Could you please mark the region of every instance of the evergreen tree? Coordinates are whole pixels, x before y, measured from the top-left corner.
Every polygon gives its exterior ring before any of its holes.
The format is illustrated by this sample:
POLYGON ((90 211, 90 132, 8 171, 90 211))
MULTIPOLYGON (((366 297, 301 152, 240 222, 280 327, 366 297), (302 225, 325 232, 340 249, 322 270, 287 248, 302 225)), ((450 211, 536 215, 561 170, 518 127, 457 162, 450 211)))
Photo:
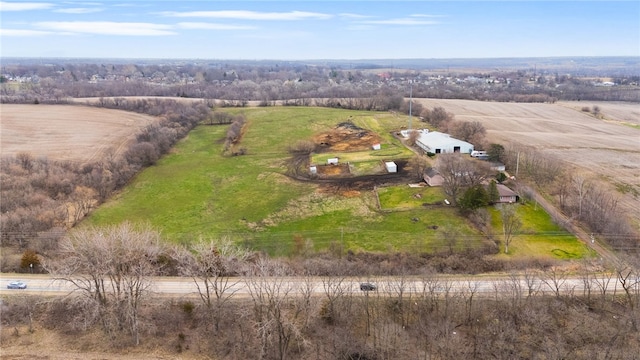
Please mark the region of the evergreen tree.
POLYGON ((493 204, 497 202, 500 198, 499 191, 498 193, 497 185, 496 181, 492 180, 489 185, 487 190, 488 200, 489 204, 493 204))
POLYGON ((489 203, 489 196, 485 188, 481 185, 477 185, 467 189, 463 194, 458 203, 460 207, 464 211, 469 211, 477 209, 481 207, 487 206, 489 203))

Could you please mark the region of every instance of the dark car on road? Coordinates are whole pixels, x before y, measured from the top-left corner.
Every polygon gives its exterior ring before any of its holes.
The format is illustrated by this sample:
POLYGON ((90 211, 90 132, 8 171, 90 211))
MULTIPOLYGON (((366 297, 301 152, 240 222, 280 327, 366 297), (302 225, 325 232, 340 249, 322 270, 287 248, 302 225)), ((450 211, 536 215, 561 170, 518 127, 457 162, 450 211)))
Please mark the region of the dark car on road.
POLYGON ((361 283, 360 286, 360 290, 363 291, 374 291, 377 289, 376 285, 375 285, 371 283, 361 283))
POLYGON ((26 283, 25 283, 21 281, 12 281, 14 282, 10 282, 7 286, 8 289, 26 289, 27 287, 26 283))

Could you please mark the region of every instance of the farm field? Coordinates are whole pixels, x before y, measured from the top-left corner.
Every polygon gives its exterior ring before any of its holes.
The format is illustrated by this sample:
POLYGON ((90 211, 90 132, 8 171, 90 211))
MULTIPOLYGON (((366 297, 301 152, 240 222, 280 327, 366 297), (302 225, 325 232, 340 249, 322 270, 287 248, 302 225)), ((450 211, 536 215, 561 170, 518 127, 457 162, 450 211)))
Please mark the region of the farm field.
POLYGON ((301 238, 315 248, 326 248, 334 242, 346 248, 379 251, 415 247, 421 250, 430 250, 435 244, 426 237, 424 229, 433 224, 451 224, 472 233, 472 229, 450 209, 425 214, 425 210, 418 208, 383 215, 377 212, 374 191, 353 189, 336 190, 332 184, 317 184, 295 180, 283 175, 288 146, 298 140, 310 139, 315 133, 329 130, 346 119, 363 128, 379 127, 379 131, 388 131, 399 126, 393 114, 312 108, 252 108, 227 110, 244 113, 248 120, 248 126, 240 145, 247 148, 247 156, 223 156, 221 140, 226 132, 226 126, 199 126, 168 155, 159 161, 157 165, 143 171, 123 192, 96 211, 86 221, 87 226, 115 223, 126 220, 137 222, 148 222, 162 230, 164 235, 177 242, 189 242, 198 237, 216 237, 229 236, 254 248, 278 255, 290 253, 293 240, 301 238))
POLYGON ((531 103, 500 103, 463 100, 414 99, 429 108, 440 106, 454 115, 457 120, 479 121, 486 127, 488 141, 500 143, 519 143, 534 147, 576 166, 584 171, 605 179, 621 188, 635 189, 620 196, 619 204, 632 214, 640 214, 640 163, 640 108, 639 104, 596 102, 561 102, 553 104, 531 103), (598 119, 580 109, 593 106, 599 106, 604 119, 598 119))
MULTIPOLYGON (((339 194, 325 186, 296 181, 282 175, 288 147, 298 140, 311 139, 314 135, 331 129, 341 122, 348 120, 381 136, 383 152, 396 147, 389 132, 406 125, 406 118, 396 114, 363 112, 317 108, 244 108, 224 110, 246 114, 249 126, 241 145, 247 148, 248 156, 222 157, 220 141, 226 132, 225 126, 200 126, 156 165, 139 174, 129 187, 95 212, 86 224, 104 224, 130 219, 158 226, 164 235, 178 242, 188 242, 199 236, 224 236, 235 234, 248 245, 276 254, 285 254, 291 251, 290 245, 294 238, 308 240, 311 247, 321 248, 337 242, 348 248, 382 251, 390 249, 442 249, 437 232, 424 232, 434 225, 443 226, 457 217, 454 213, 434 212, 417 205, 420 201, 413 198, 390 200, 401 204, 383 214, 377 212, 374 193, 355 190, 339 194)), ((633 126, 638 111, 633 104, 597 103, 606 119, 600 120, 580 110, 584 103, 537 104, 495 103, 454 100, 416 99, 428 107, 442 106, 461 120, 479 120, 487 127, 490 140, 496 142, 522 142, 557 155, 600 176, 618 175, 616 180, 640 189, 640 168, 639 130, 633 126)), ((63 105, 2 105, 2 155, 23 151, 57 160, 86 161, 99 158, 107 149, 124 145, 135 129, 156 120, 151 117, 122 111, 63 105)), ((628 194, 620 203, 632 209, 640 209, 639 200, 628 194)), ((563 248, 554 253, 555 257, 572 257, 581 251, 563 248)), ((465 231, 472 233, 467 224, 455 222, 465 231)), ((514 253, 522 254, 535 249, 519 251, 515 244, 514 253)), ((467 239, 480 240, 468 234, 467 239)))
MULTIPOLYGON (((311 138, 315 133, 327 131, 348 118, 359 127, 384 132, 400 127, 405 121, 392 114, 317 108, 254 108, 225 110, 244 113, 248 125, 240 145, 247 148, 247 156, 223 156, 221 140, 226 132, 226 126, 199 126, 156 165, 143 171, 121 194, 109 201, 91 215, 83 225, 113 224, 123 221, 146 222, 161 230, 166 237, 177 242, 189 242, 200 237, 208 238, 229 237, 250 247, 275 255, 289 255, 297 251, 315 250, 338 246, 346 250, 427 252, 480 247, 486 240, 453 208, 443 204, 444 197, 439 188, 412 188, 406 183, 376 189, 345 187, 294 180, 283 175, 288 143, 311 138), (443 232, 455 228, 461 239, 454 244, 447 243, 443 232)), ((568 253, 580 258, 588 254, 576 238, 559 230, 553 234, 563 238, 559 245, 553 238, 541 246, 534 245, 537 257, 566 258, 568 253)), ((514 246, 521 256, 527 255, 523 244, 514 246)))
POLYGON ((60 105, 51 105, 1 104, 0 109, 0 151, 2 155, 14 155, 20 152, 29 152, 35 157, 46 157, 53 160, 61 160, 79 162, 85 162, 99 160, 109 151, 113 150, 116 154, 125 149, 126 145, 138 129, 156 121, 156 117, 124 111, 82 106, 60 105))

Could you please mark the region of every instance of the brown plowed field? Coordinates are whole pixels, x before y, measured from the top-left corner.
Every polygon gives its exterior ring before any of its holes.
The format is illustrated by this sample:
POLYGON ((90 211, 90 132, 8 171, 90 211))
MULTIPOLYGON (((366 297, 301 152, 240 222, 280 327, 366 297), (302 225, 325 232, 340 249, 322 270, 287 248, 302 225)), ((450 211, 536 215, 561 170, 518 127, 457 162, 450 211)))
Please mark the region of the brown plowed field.
MULTIPOLYGON (((640 104, 604 102, 560 102, 553 104, 529 103, 503 103, 460 100, 414 99, 428 108, 438 106, 455 115, 456 120, 481 122, 487 130, 487 137, 491 142, 504 143, 514 142, 531 146, 562 159, 588 172, 609 179, 613 182, 630 185, 636 192, 640 192, 640 128, 640 104), (599 106, 603 119, 599 119, 581 110, 584 106, 591 108, 595 105, 599 106)), ((628 192, 619 202, 638 218, 640 212, 640 198, 628 192)))
POLYGON ((61 105, 47 105, 1 104, 0 109, 0 152, 2 156, 11 155, 21 152, 29 152, 35 157, 45 156, 53 160, 67 160, 76 162, 84 162, 101 159, 111 148, 117 153, 123 151, 138 129, 159 120, 155 117, 124 111, 83 106, 61 105))

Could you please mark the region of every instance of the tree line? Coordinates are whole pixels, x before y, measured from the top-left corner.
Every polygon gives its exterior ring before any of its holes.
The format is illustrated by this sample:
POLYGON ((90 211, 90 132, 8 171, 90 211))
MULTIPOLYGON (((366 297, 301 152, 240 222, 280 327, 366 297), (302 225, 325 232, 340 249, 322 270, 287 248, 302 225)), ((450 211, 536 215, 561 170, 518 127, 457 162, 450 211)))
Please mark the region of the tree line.
POLYGON ((307 358, 326 359, 358 359, 561 358, 584 359, 605 358, 634 359, 640 349, 638 331, 640 287, 638 266, 607 270, 596 263, 583 263, 570 273, 580 278, 583 284, 579 291, 569 285, 569 274, 558 267, 509 273, 507 277, 491 281, 491 291, 481 290, 475 282, 457 283, 426 270, 411 277, 406 273, 389 280, 365 277, 363 281, 374 281, 378 290, 364 292, 354 289, 345 275, 320 275, 309 272, 292 282, 289 276, 295 272, 285 261, 267 258, 237 246, 224 239, 202 239, 187 246, 167 246, 153 230, 122 224, 107 228, 88 228, 75 232, 61 242, 58 256, 44 264, 56 280, 70 283, 77 290, 65 297, 46 301, 20 296, 5 300, 2 317, 3 325, 15 328, 12 336, 19 338, 40 331, 33 324, 80 339, 98 329, 101 333, 98 342, 105 349, 151 348, 173 354, 234 358, 279 359, 307 358), (174 268, 196 287, 195 294, 168 299, 154 298, 152 276, 165 274, 168 268, 174 268), (247 285, 247 296, 235 296, 240 282, 247 285))
MULTIPOLYGON (((3 246, 16 246, 21 249, 30 248, 44 255, 52 250, 68 228, 74 226, 89 212, 127 184, 131 178, 143 168, 153 164, 197 124, 211 117, 211 109, 206 103, 184 104, 174 100, 146 100, 105 99, 96 104, 103 107, 123 109, 158 116, 160 120, 143 129, 136 135, 136 140, 121 154, 111 149, 102 160, 83 164, 69 161, 57 161, 44 158, 37 158, 25 151, 14 156, 5 156, 0 159, 0 198, 0 221, 2 232, 0 239, 3 246)), ((2 271, 19 270, 9 261, 3 261, 2 271)))
POLYGON ((554 73, 541 70, 537 73, 528 71, 458 71, 435 75, 425 71, 403 69, 393 70, 383 73, 329 66, 292 64, 268 65, 225 64, 221 65, 192 65, 113 64, 109 65, 62 63, 43 65, 25 63, 3 65, 2 70, 4 80, 0 85, 1 101, 5 103, 55 103, 66 102, 68 98, 89 97, 150 96, 216 99, 221 106, 246 106, 249 101, 256 101, 265 107, 279 102, 286 105, 315 105, 365 110, 396 109, 398 93, 408 98, 410 81, 414 97, 511 102, 553 102, 559 100, 619 101, 640 101, 636 74, 615 77, 619 84, 612 87, 596 86, 591 78, 554 73))

